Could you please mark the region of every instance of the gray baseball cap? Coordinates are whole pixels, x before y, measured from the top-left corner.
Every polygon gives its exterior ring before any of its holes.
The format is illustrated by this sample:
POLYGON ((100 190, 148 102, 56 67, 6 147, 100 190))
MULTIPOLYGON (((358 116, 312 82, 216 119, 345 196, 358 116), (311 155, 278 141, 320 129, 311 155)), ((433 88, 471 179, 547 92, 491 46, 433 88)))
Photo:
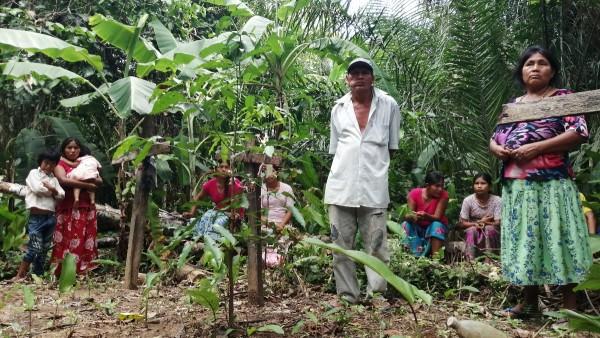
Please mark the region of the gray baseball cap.
POLYGON ((349 72, 353 69, 358 67, 362 67, 367 68, 371 71, 372 74, 373 70, 373 62, 365 58, 356 58, 349 63, 347 70, 347 72, 349 72))

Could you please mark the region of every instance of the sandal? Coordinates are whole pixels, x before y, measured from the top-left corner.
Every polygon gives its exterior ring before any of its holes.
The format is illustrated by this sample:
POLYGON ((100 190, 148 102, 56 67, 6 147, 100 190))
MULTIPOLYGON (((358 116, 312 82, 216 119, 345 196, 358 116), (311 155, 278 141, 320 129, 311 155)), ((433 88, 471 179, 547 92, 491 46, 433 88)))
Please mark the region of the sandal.
POLYGON ((507 308, 500 311, 499 316, 506 317, 504 318, 518 319, 522 320, 536 318, 541 316, 541 313, 536 305, 522 305, 519 310, 519 305, 515 305, 517 306, 507 308))

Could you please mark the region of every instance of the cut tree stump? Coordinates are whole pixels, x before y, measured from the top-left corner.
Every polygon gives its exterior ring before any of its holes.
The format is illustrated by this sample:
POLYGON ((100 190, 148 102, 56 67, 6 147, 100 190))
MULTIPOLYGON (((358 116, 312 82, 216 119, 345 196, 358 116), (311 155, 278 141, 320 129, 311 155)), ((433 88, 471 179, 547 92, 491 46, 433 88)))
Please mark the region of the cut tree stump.
POLYGON ((504 104, 497 124, 536 120, 545 118, 566 116, 587 114, 600 112, 600 90, 592 90, 573 94, 548 97, 535 102, 525 102, 504 104))

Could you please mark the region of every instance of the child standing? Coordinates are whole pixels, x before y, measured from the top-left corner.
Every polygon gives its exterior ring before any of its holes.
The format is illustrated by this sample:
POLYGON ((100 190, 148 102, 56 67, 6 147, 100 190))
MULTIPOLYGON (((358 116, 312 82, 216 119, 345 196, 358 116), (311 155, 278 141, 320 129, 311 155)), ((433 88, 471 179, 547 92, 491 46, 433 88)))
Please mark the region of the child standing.
POLYGON ((65 193, 55 176, 53 175, 54 169, 60 158, 60 154, 50 151, 45 151, 38 155, 38 162, 39 168, 31 170, 26 179, 27 190, 25 198, 26 207, 29 211, 28 227, 29 239, 26 253, 19 267, 17 274, 13 279, 14 282, 25 278, 29 270, 30 265, 33 263, 33 273, 37 275, 42 275, 44 271, 44 266, 46 255, 51 243, 54 229, 56 223, 55 212, 56 199, 64 199, 65 193))
MULTIPOLYGON (((101 165, 96 158, 88 154, 84 154, 75 161, 70 161, 63 157, 59 158, 74 168, 67 175, 68 178, 74 179, 82 181, 93 182, 100 176, 99 171, 101 165)), ((74 209, 78 206, 81 189, 79 188, 73 188, 74 201, 73 205, 74 209)), ((88 191, 91 205, 95 205, 95 192, 91 190, 88 191)))

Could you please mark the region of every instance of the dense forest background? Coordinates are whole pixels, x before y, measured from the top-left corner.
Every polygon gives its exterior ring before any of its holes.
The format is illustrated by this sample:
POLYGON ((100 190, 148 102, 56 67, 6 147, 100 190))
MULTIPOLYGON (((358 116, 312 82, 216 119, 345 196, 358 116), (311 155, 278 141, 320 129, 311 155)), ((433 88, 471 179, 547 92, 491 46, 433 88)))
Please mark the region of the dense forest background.
MULTIPOLYGON (((472 175, 482 170, 497 178, 499 162, 488 153, 488 141, 503 103, 522 92, 511 75, 520 52, 534 43, 549 47, 559 57, 562 86, 581 92, 600 88, 600 2, 593 0, 421 0, 415 11, 403 12, 403 0, 385 12, 375 0, 355 14, 348 13, 348 4, 333 0, 254 0, 245 2, 224 0, 99 0, 6 1, 0 6, 0 28, 19 31, 2 31, 0 45, 0 174, 2 180, 23 183, 40 149, 57 146, 67 135, 83 139, 103 165, 104 188, 97 194, 99 200, 130 213, 137 160, 113 166, 109 162, 132 150, 148 151, 154 142, 165 141, 172 145, 171 152, 154 157, 157 176, 150 212, 158 216, 158 209, 180 212, 188 210, 191 197, 213 166, 216 151, 227 156, 249 150, 284 157, 281 180, 294 186, 304 233, 326 235, 329 230, 322 194, 331 159, 327 152, 330 110, 334 101, 347 91, 344 79, 347 62, 358 56, 375 60, 376 85, 393 96, 399 104, 403 118, 399 151, 393 159, 390 173, 391 219, 397 221, 404 208, 407 190, 420 184, 427 170, 443 171, 450 196, 449 218, 456 220, 462 198, 471 192, 472 175), (32 38, 23 31, 40 33, 60 39, 56 41, 37 36, 32 38)), ((591 114, 587 120, 593 137, 571 156, 579 185, 594 210, 600 212, 600 118, 591 114)), ((19 258, 13 254, 23 242, 24 233, 23 208, 18 200, 0 197, 0 238, 3 260, 0 277, 11 276, 19 258)), ((236 161, 235 173, 244 177, 244 168, 236 161)))

